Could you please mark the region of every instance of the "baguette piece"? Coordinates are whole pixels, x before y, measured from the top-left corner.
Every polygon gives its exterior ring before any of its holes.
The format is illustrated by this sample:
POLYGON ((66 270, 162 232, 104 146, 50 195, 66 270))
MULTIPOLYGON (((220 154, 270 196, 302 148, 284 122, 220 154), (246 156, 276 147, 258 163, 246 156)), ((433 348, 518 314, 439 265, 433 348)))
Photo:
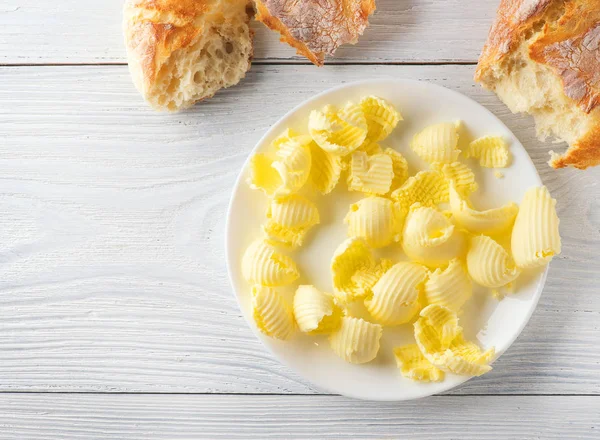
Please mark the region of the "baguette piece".
POLYGON ((219 89, 237 84, 249 68, 252 52, 252 32, 249 27, 249 21, 254 12, 248 0, 126 0, 124 8, 124 30, 130 71, 135 85, 152 107, 162 111, 175 111, 187 108, 196 102, 213 96, 219 89))
POLYGON ((375 0, 255 0, 257 12, 256 19, 281 34, 281 40, 296 49, 298 54, 306 57, 317 66, 323 65, 325 55, 333 55, 338 47, 347 43, 355 44, 368 25, 368 18, 375 10, 375 0))
POLYGON ((557 168, 570 166, 582 169, 600 164, 600 0, 502 0, 477 67, 475 79, 488 89, 493 90, 512 111, 532 114, 536 122, 538 136, 542 141, 551 136, 570 145, 564 156, 551 152, 550 166, 557 168))

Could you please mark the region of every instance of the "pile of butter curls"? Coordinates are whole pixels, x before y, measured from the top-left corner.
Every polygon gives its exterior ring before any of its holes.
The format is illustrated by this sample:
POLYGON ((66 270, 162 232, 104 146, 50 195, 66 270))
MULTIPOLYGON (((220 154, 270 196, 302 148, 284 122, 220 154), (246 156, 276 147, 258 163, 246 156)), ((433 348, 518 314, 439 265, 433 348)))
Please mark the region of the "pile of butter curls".
MULTIPOLYGON (((510 293, 510 288, 522 271, 547 264, 561 248, 555 202, 545 187, 532 187, 526 193, 520 207, 514 203, 487 210, 478 210, 468 199, 479 188, 472 170, 459 160, 459 123, 441 123, 427 127, 413 137, 410 148, 431 167, 410 177, 407 162, 399 152, 380 145, 402 119, 400 113, 385 99, 370 96, 340 108, 329 106, 310 112, 307 135, 287 130, 270 145, 269 152, 255 154, 251 159, 249 185, 270 197, 263 236, 248 247, 242 259, 242 273, 252 287, 253 316, 259 330, 269 336, 287 340, 298 330, 309 335, 328 334, 331 348, 343 360, 357 364, 370 362, 377 356, 384 327, 413 323, 415 343, 393 349, 401 374, 417 381, 441 381, 445 371, 460 375, 477 376, 489 371, 494 349, 483 350, 475 343, 465 339, 457 315, 472 293, 474 282, 497 293, 500 288, 510 293), (297 192, 307 184, 324 195, 329 194, 338 184, 345 172, 348 190, 364 193, 365 198, 350 205, 345 221, 349 238, 340 245, 330 260, 334 293, 326 293, 311 285, 300 285, 295 292, 292 305, 276 288, 293 284, 301 275, 293 259, 281 252, 302 246, 308 231, 320 221, 316 204, 297 192), (399 244, 410 261, 395 262, 374 256, 373 249, 399 244), (368 320, 353 315, 352 306, 361 303, 368 312, 368 320)), ((470 143, 463 156, 474 158, 482 167, 501 168, 509 165, 512 156, 504 140, 495 136, 485 136, 470 143)))

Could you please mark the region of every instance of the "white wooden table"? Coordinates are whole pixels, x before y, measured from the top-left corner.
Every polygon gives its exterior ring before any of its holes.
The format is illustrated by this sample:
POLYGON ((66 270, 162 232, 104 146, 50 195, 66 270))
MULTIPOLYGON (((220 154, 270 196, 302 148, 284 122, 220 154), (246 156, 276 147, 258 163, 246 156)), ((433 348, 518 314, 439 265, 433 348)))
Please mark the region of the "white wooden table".
POLYGON ((121 32, 121 0, 2 0, 0 12, 0 439, 29 439, 362 438, 458 439, 535 438, 600 438, 600 171, 551 170, 546 164, 548 148, 534 138, 531 119, 514 116, 495 97, 472 82, 474 66, 498 0, 378 0, 378 10, 358 46, 344 48, 322 69, 315 68, 257 25, 255 61, 244 82, 183 114, 156 114, 147 107, 133 87, 125 63, 121 32), (472 380, 452 393, 407 403, 370 403, 322 394, 271 357, 252 334, 239 311, 226 274, 224 256, 224 218, 235 176, 257 139, 285 112, 313 94, 346 81, 386 77, 416 78, 440 84, 473 97, 501 118, 526 146, 543 179, 559 203, 564 253, 554 260, 540 304, 524 333, 486 376, 472 380))

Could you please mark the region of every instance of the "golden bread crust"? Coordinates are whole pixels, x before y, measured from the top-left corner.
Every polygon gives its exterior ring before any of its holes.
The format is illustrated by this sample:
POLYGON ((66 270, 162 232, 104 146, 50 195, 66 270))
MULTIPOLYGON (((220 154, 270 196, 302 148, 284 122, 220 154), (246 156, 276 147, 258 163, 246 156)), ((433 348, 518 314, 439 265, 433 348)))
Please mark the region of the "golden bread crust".
POLYGON ((600 122, 585 133, 586 134, 572 144, 568 150, 564 155, 553 157, 550 162, 551 166, 556 169, 568 167, 574 167, 583 170, 587 168, 600 165, 600 122))
POLYGON ((555 0, 501 0, 497 13, 496 18, 490 29, 487 40, 480 56, 475 75, 475 81, 480 82, 492 66, 502 61, 505 56, 512 52, 517 48, 525 34, 530 30, 534 23, 542 17, 549 7, 555 0))
POLYGON ((325 55, 333 55, 339 46, 349 43, 354 44, 362 34, 368 25, 368 18, 376 9, 374 0, 256 0, 257 12, 257 20, 263 22, 267 27, 280 33, 282 42, 286 42, 297 50, 298 54, 306 56, 310 61, 319 66, 323 64, 325 55))
POLYGON ((564 15, 560 18, 555 26, 546 25, 541 35, 531 45, 529 49, 530 56, 534 61, 548 65, 561 77, 565 94, 575 102, 586 113, 593 111, 600 103, 600 1, 589 0, 583 3, 575 2, 567 3, 564 15))
POLYGON ((256 0, 256 19, 264 24, 272 30, 279 32, 281 36, 280 41, 288 44, 292 47, 296 49, 297 53, 304 56, 314 64, 320 66, 323 64, 323 56, 320 57, 312 52, 305 43, 297 40, 292 36, 288 28, 278 18, 271 15, 266 6, 260 1, 260 0, 256 0))
MULTIPOLYGON (((232 28, 240 24, 247 26, 253 11, 249 0, 126 0, 124 7, 124 34, 128 57, 128 62, 133 81, 138 89, 147 99, 154 93, 162 73, 169 60, 177 51, 191 47, 211 28, 218 29, 225 26, 232 28)), ((214 92, 198 98, 199 100, 211 97, 214 92)), ((149 103, 161 110, 154 102, 149 103)), ((246 70, 250 69, 250 58, 246 70)), ((250 39, 253 34, 249 29, 250 39)))
MULTIPOLYGON (((507 61, 523 44, 527 45, 526 55, 534 62, 544 66, 559 79, 568 106, 579 111, 586 127, 583 131, 571 136, 569 150, 562 156, 554 154, 550 163, 555 169, 570 166, 582 169, 600 164, 600 0, 502 0, 477 66, 475 80, 490 89, 496 90, 496 85, 503 77, 513 74, 514 67, 507 61)), ((556 108, 557 113, 564 111, 556 108)))
POLYGON ((128 42, 129 62, 137 66, 135 70, 141 77, 134 81, 142 93, 148 90, 156 80, 161 63, 174 51, 185 47, 190 44, 201 31, 190 24, 180 27, 176 27, 168 23, 155 23, 147 21, 142 21, 129 25, 126 30, 126 38, 128 42))
POLYGON ((154 19, 157 20, 164 13, 163 20, 170 14, 185 22, 190 23, 198 16, 210 9, 215 2, 210 0, 126 0, 132 8, 142 8, 148 11, 152 11, 156 14, 154 19))
POLYGON ((195 20, 203 14, 207 13, 218 5, 218 1, 214 0, 126 0, 124 16, 124 30, 129 62, 135 84, 144 96, 151 87, 155 80, 162 62, 173 52, 189 45, 202 30, 194 26, 195 20))

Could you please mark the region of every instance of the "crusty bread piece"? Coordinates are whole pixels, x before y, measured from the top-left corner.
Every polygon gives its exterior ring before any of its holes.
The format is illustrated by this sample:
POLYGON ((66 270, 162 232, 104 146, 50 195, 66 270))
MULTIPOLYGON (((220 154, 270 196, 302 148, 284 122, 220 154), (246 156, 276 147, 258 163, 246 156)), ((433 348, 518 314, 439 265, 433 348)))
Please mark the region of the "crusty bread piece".
POLYGON ((255 0, 257 12, 256 19, 264 23, 267 27, 280 33, 282 42, 285 42, 296 49, 298 54, 306 56, 310 61, 319 66, 323 64, 325 55, 333 55, 338 47, 347 43, 355 44, 368 25, 368 18, 375 10, 375 0, 255 0))
POLYGON ((475 79, 485 87, 496 92, 513 112, 526 112, 534 115, 539 139, 543 140, 552 135, 559 141, 566 141, 570 147, 563 156, 552 152, 550 163, 555 169, 570 166, 582 169, 600 164, 600 0, 501 0, 496 20, 491 29, 476 70, 475 79))
POLYGON ((126 0, 124 8, 124 30, 130 71, 135 85, 150 104, 157 110, 174 111, 184 109, 203 99, 213 96, 219 89, 237 84, 249 68, 252 54, 252 34, 248 24, 254 10, 247 0, 126 0))

